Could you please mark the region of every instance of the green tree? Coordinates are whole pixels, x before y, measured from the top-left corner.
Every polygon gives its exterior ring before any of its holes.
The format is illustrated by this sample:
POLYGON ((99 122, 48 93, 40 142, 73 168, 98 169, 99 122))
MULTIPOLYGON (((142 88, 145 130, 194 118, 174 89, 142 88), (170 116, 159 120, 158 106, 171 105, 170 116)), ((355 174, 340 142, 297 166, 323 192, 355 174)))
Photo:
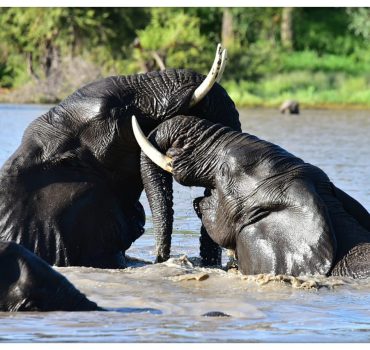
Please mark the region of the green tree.
POLYGON ((49 76, 52 69, 60 64, 62 57, 68 57, 83 56, 91 59, 97 63, 109 67, 114 66, 114 61, 122 56, 123 48, 129 45, 134 39, 136 29, 145 26, 148 19, 148 10, 131 8, 1 8, 0 13, 0 39, 3 54, 0 58, 4 63, 9 60, 8 68, 14 71, 16 76, 21 71, 25 72, 24 78, 31 76, 37 79, 49 76))
POLYGON ((348 14, 350 19, 349 27, 356 35, 361 36, 366 40, 370 40, 370 8, 350 8, 346 10, 348 14))
POLYGON ((137 31, 139 42, 138 49, 135 53, 135 57, 143 68, 143 61, 145 67, 149 70, 154 68, 159 69, 166 67, 184 68, 189 67, 201 71, 206 70, 209 65, 208 58, 209 54, 204 52, 204 49, 207 45, 207 39, 200 31, 200 22, 199 18, 187 14, 181 9, 153 8, 151 11, 151 18, 150 22, 144 29, 137 31))
POLYGON ((289 51, 292 50, 293 46, 293 16, 294 8, 290 7, 284 7, 282 11, 281 26, 281 42, 283 47, 289 51))
POLYGON ((224 10, 223 8, 222 27, 222 34, 221 32, 222 43, 226 48, 233 46, 235 41, 234 34, 233 15, 230 9, 229 8, 225 8, 224 10))
POLYGON ((294 31, 295 37, 294 47, 296 51, 311 50, 315 51, 321 54, 327 53, 336 54, 343 54, 347 55, 352 53, 358 45, 363 44, 348 30, 350 19, 345 8, 297 8, 295 11, 294 31))

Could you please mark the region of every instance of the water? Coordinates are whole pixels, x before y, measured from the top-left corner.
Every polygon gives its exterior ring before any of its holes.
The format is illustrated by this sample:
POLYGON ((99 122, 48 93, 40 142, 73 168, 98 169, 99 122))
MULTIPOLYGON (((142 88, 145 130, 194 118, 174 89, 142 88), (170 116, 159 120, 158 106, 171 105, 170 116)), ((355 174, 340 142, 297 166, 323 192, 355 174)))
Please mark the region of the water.
MULTIPOLYGON (((273 278, 269 276, 247 277, 217 269, 205 269, 197 266, 199 251, 199 221, 192 209, 192 200, 203 193, 200 188, 184 188, 176 183, 174 188, 175 206, 175 227, 172 250, 173 259, 163 264, 149 265, 137 263, 125 270, 104 270, 74 267, 57 269, 90 298, 110 310, 106 312, 74 313, 61 312, 39 313, 0 313, 0 341, 13 342, 206 342, 370 342, 370 336, 370 280, 355 281, 341 278, 303 278, 295 281, 288 277, 273 278), (201 315, 213 311, 223 312, 230 317, 205 317, 201 315)), ((240 112, 243 130, 278 144, 307 161, 320 167, 326 172, 336 185, 354 197, 370 211, 370 111, 305 111, 299 116, 281 115, 273 110, 247 110, 240 112)), ((36 117, 46 110, 47 106, 13 105, 0 105, 0 165, 4 162, 19 144, 25 127, 36 117)), ((152 262, 154 255, 154 241, 148 204, 144 195, 141 199, 147 214, 146 233, 128 250, 128 255, 152 262)))

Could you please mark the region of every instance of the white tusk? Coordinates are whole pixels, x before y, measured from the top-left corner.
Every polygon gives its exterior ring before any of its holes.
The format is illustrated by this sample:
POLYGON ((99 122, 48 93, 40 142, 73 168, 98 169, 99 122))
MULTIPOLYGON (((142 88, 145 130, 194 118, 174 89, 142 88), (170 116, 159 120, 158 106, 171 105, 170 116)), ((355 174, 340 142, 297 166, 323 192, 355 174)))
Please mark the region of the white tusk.
POLYGON ((226 64, 227 58, 227 51, 225 48, 222 53, 222 56, 221 61, 223 62, 222 64, 216 81, 218 82, 216 83, 220 83, 221 80, 223 75, 226 64))
POLYGON ((194 92, 191 99, 190 103, 190 107, 192 107, 196 104, 201 101, 210 90, 216 81, 218 82, 221 80, 222 76, 225 66, 227 58, 227 53, 226 49, 223 49, 221 44, 218 44, 214 61, 210 71, 207 76, 198 88, 194 92))
POLYGON ((168 172, 172 173, 172 169, 171 162, 172 164, 172 159, 158 151, 148 140, 142 131, 139 125, 135 116, 133 114, 132 119, 132 126, 134 135, 139 145, 142 150, 148 157, 150 159, 156 164, 164 170, 168 172))

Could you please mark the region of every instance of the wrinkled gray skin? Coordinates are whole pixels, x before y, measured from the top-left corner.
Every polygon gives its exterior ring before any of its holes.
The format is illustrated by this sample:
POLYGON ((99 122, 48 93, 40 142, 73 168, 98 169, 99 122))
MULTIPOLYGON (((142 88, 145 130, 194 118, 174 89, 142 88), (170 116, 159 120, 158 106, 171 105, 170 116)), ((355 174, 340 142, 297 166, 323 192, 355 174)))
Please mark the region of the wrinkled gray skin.
MULTIPOLYGON (((194 91, 206 77, 189 70, 169 70, 129 76, 114 76, 97 81, 83 87, 31 123, 25 132, 20 146, 2 167, 0 177, 0 241, 14 241, 35 253, 50 264, 58 266, 90 266, 104 268, 121 268, 126 266, 124 253, 137 238, 144 233, 145 214, 139 200, 143 187, 140 172, 140 150, 132 133, 131 118, 135 114, 146 135, 162 122, 179 114, 191 114, 230 126, 236 130, 240 129, 238 114, 232 101, 220 85, 215 84, 203 100, 190 109, 189 102, 194 91)), ((153 220, 158 244, 157 261, 168 259, 168 232, 172 227, 168 221, 164 227, 161 220, 153 220)), ((159 186, 150 193, 149 200, 152 210, 159 213, 167 209, 167 203, 159 186)), ((205 240, 210 246, 203 245, 205 260, 212 260, 212 254, 218 254, 219 250, 203 229, 205 240)))
MULTIPOLYGON (((262 273, 300 275, 312 274, 349 276, 358 278, 370 276, 370 215, 359 203, 334 185, 322 170, 298 158, 276 145, 259 139, 255 136, 244 133, 233 131, 229 128, 196 118, 180 116, 161 124, 150 136, 151 143, 163 153, 172 158, 173 176, 181 184, 187 186, 200 186, 209 189, 209 195, 194 200, 194 206, 204 226, 212 239, 223 247, 235 250, 240 271, 245 274, 257 274, 262 273)), ((152 163, 146 156, 142 155, 142 175, 155 172, 164 177, 172 176, 152 163)))
POLYGON ((103 310, 93 302, 87 299, 85 295, 81 293, 63 276, 57 272, 41 259, 20 245, 13 242, 0 242, 0 311, 92 311, 103 310))

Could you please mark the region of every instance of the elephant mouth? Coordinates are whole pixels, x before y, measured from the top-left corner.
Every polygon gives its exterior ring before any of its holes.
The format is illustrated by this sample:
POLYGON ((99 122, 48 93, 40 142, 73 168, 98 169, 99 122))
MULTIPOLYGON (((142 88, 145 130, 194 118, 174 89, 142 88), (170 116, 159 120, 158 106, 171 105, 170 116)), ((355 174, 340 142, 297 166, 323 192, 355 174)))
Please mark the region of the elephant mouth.
POLYGON ((216 191, 208 189, 206 193, 206 196, 198 198, 197 197, 198 203, 198 209, 199 213, 203 216, 203 214, 216 211, 217 197, 218 197, 216 191))

